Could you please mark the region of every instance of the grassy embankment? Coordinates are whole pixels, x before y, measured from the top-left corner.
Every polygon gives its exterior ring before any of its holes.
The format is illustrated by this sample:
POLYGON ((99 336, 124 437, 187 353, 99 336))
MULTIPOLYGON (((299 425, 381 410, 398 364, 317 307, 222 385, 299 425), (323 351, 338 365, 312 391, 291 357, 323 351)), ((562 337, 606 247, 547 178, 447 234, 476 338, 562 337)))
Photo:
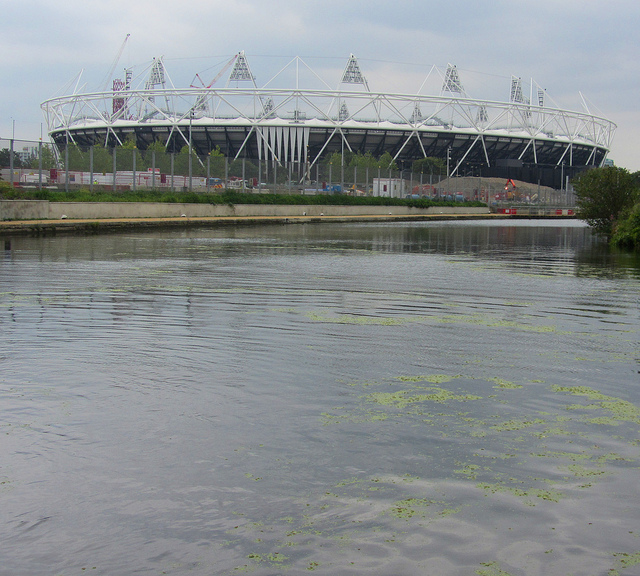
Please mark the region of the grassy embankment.
POLYGON ((481 202, 467 202, 463 203, 451 201, 424 199, 413 199, 378 197, 358 197, 339 194, 329 194, 307 195, 299 194, 245 193, 228 190, 221 192, 204 193, 156 190, 144 190, 115 192, 109 191, 91 191, 87 189, 72 190, 68 192, 55 190, 30 190, 13 188, 3 183, 0 187, 0 200, 47 200, 51 202, 63 202, 67 201, 80 202, 155 202, 178 203, 199 203, 219 205, 228 204, 317 205, 340 205, 403 206, 419 208, 428 208, 432 206, 457 206, 482 207, 487 205, 481 202))

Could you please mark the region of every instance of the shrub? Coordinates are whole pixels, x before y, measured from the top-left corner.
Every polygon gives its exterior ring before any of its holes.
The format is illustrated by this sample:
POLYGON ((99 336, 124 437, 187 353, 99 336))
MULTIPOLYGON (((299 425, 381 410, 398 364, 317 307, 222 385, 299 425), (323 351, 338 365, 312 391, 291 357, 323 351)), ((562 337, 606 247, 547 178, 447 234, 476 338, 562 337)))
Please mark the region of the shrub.
POLYGON ((640 203, 637 203, 625 216, 621 217, 614 229, 612 234, 611 243, 621 248, 634 249, 640 250, 640 203))
POLYGON ((604 167, 592 169, 580 175, 574 183, 574 187, 578 209, 578 216, 585 221, 598 232, 610 236, 615 222, 624 211, 632 207, 638 197, 638 185, 634 176, 625 169, 616 167, 604 167))

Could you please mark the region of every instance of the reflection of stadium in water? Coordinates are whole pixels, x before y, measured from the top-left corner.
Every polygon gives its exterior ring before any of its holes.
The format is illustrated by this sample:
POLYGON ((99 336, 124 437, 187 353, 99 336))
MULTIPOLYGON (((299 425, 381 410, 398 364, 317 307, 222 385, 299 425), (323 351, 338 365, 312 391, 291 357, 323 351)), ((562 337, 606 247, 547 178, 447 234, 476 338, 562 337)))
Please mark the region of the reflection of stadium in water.
POLYGON ((447 161, 449 174, 504 177, 561 188, 564 181, 588 167, 601 165, 606 159, 616 126, 607 119, 584 112, 576 112, 549 105, 549 96, 533 82, 527 90, 520 78, 512 77, 509 100, 503 101, 471 98, 466 92, 457 68, 449 64, 444 72, 434 67, 428 75, 437 79, 440 89, 437 95, 372 92, 355 56, 350 56, 336 90, 328 85, 297 56, 263 87, 258 86, 243 51, 229 59, 213 81, 207 84, 197 75, 191 88, 172 88, 162 59, 155 59, 136 89, 130 71, 123 80, 114 80, 112 90, 53 98, 42 103, 51 136, 61 148, 71 141, 83 148, 98 143, 109 147, 120 145, 132 136, 142 151, 155 141, 166 143, 168 150, 176 152, 189 145, 201 158, 218 147, 225 156, 294 167, 298 173, 309 171, 322 159, 335 152, 369 153, 377 158, 387 151, 401 168, 410 168, 413 161, 432 156, 447 161), (300 88, 301 70, 306 71, 320 88, 300 88), (272 87, 289 72, 289 88, 272 87), (230 69, 225 88, 216 82, 230 69), (290 87, 292 73, 295 73, 295 88, 290 87))

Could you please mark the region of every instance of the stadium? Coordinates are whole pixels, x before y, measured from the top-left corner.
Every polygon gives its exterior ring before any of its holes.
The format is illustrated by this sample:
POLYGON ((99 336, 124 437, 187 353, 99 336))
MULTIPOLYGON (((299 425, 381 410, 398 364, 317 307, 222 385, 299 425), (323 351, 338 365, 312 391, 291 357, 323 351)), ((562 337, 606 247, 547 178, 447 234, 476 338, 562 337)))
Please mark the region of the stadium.
POLYGON ((511 178, 559 189, 580 171, 604 164, 616 129, 615 123, 587 111, 573 111, 550 105, 547 93, 532 82, 527 91, 520 78, 513 76, 502 100, 472 98, 467 94, 458 68, 450 64, 444 69, 433 67, 429 74, 438 79, 439 93, 432 95, 372 91, 357 58, 351 54, 334 88, 319 77, 300 57, 293 58, 275 77, 259 87, 246 56, 243 51, 226 60, 212 80, 203 80, 198 73, 188 88, 174 88, 162 58, 155 58, 135 87, 131 70, 125 70, 124 79, 109 79, 109 89, 87 93, 75 93, 47 100, 41 104, 50 136, 60 151, 71 142, 83 150, 97 143, 108 148, 118 146, 133 138, 138 149, 143 150, 160 141, 169 152, 178 152, 186 146, 202 159, 217 148, 229 159, 246 159, 269 166, 287 166, 302 178, 312 179, 314 167, 333 153, 389 154, 400 169, 411 169, 413 161, 431 156, 446 161, 448 175, 511 178), (286 69, 292 84, 287 87, 274 87, 286 69), (314 87, 303 87, 301 70, 313 79, 314 87))

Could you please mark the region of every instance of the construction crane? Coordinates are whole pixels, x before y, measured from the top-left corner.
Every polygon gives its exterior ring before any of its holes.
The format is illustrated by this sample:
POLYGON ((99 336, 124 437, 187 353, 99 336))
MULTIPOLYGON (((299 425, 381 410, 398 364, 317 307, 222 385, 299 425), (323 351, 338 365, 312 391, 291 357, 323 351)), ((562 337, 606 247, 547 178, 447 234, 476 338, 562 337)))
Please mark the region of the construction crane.
MULTIPOLYGON (((197 86, 192 83, 189 87, 194 88, 202 88, 209 89, 216 83, 239 57, 240 53, 233 56, 225 65, 221 70, 208 85, 205 85, 198 73, 194 78, 194 83, 197 77, 202 86, 197 86)), ((208 108, 207 103, 207 97, 205 93, 199 94, 194 105, 191 110, 192 114, 202 115, 207 113, 208 108)))
POLYGON ((239 54, 235 54, 225 65, 221 70, 208 85, 205 85, 198 73, 194 78, 194 83, 197 78, 200 82, 202 86, 197 86, 192 83, 190 86, 192 88, 198 88, 202 87, 208 89, 212 87, 224 74, 234 63, 238 59, 239 54))
POLYGON ((508 179, 504 186, 505 194, 505 199, 510 200, 516 198, 518 193, 517 187, 513 179, 508 179))
POLYGON ((115 69, 119 61, 124 50, 128 40, 131 34, 127 34, 116 56, 108 73, 105 78, 101 87, 101 92, 105 92, 108 88, 109 83, 113 75, 115 69))

